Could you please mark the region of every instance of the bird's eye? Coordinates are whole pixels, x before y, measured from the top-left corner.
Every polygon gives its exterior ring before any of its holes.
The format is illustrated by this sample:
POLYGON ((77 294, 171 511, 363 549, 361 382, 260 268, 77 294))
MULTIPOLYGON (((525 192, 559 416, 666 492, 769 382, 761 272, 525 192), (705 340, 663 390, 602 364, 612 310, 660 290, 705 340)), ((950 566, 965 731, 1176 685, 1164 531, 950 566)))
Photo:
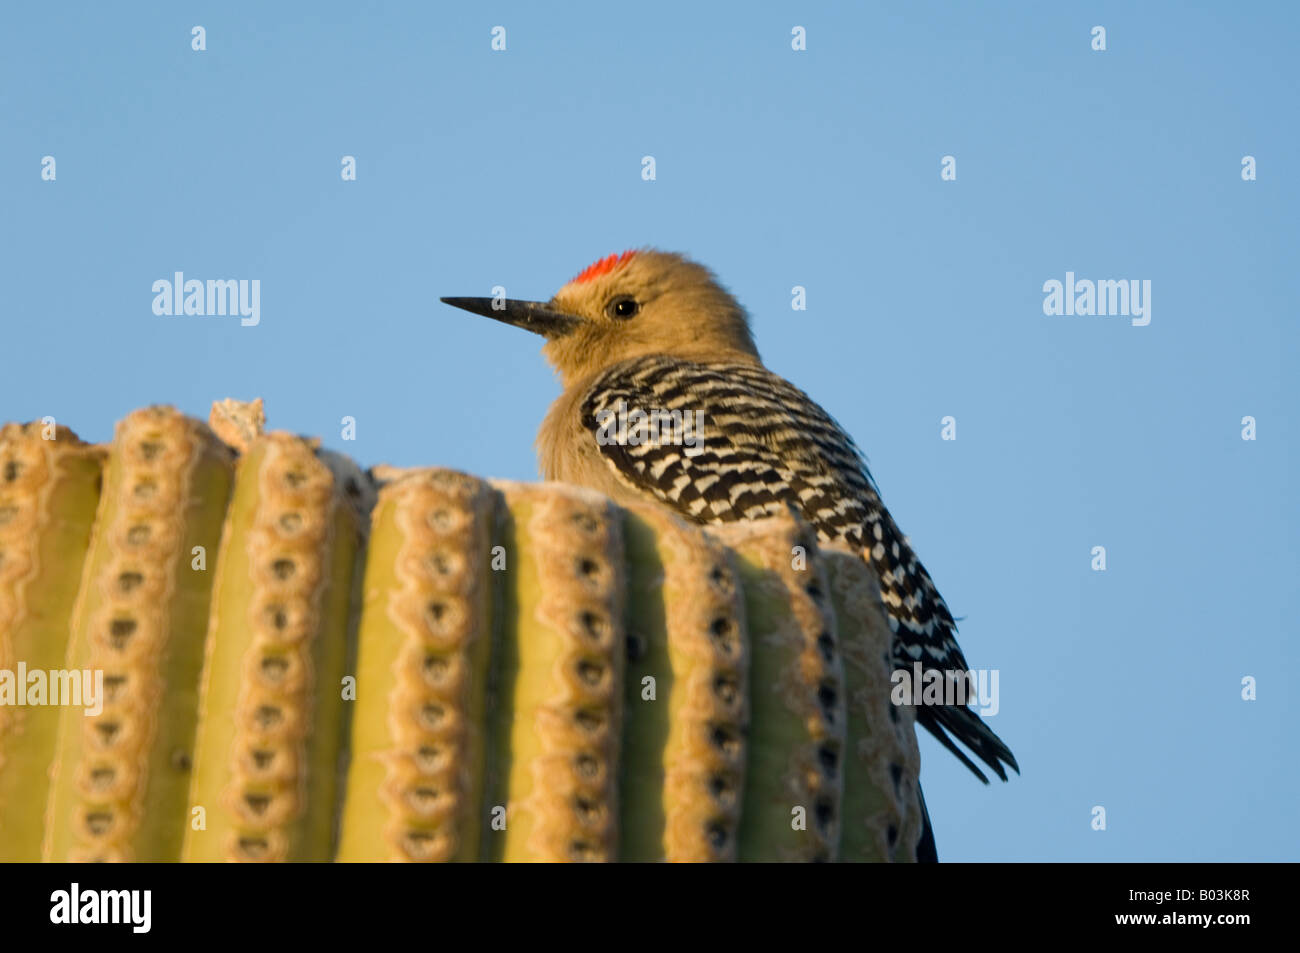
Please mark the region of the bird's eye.
POLYGON ((626 319, 635 316, 639 310, 639 304, 635 299, 629 296, 621 296, 612 300, 607 307, 607 313, 611 318, 626 319))

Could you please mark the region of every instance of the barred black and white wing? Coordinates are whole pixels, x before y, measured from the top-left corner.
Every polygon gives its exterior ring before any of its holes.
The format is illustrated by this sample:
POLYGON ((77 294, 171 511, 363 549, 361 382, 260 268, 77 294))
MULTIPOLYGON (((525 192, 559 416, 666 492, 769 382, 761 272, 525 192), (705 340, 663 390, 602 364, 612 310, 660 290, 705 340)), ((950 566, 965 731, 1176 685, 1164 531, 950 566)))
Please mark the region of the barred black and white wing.
MULTIPOLYGON (((841 427, 802 391, 755 363, 692 363, 664 355, 616 364, 594 381, 582 403, 583 422, 595 438, 601 454, 621 482, 701 524, 756 519, 796 509, 824 541, 846 542, 876 569, 894 637, 893 652, 896 666, 910 670, 918 660, 924 670, 967 672, 968 666, 956 641, 956 625, 943 599, 881 501, 862 454, 841 427), (656 427, 645 423, 658 414, 656 427)), ((1005 781, 1004 763, 1019 771, 1012 753, 968 706, 919 705, 918 720, 983 781, 988 779, 952 740, 961 741, 1005 781)))

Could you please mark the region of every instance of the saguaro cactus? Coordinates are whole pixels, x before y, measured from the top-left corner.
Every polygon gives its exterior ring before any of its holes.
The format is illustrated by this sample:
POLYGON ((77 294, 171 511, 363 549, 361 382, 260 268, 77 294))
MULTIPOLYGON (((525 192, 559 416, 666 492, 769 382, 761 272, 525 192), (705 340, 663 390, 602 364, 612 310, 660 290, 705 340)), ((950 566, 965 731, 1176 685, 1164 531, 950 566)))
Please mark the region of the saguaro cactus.
POLYGON ((48 694, 48 672, 63 668, 73 607, 98 503, 104 451, 81 442, 70 430, 51 424, 5 425, 0 431, 0 822, 0 861, 29 861, 39 859, 51 754, 55 746, 60 709, 43 703, 18 706, 20 691, 25 695, 28 670, 41 673, 48 694))
POLYGON ((863 861, 913 859, 923 825, 918 783, 920 764, 912 709, 893 705, 890 699, 891 635, 876 576, 856 552, 823 550, 831 601, 837 623, 838 644, 843 660, 843 679, 846 708, 846 743, 843 762, 843 797, 841 811, 840 860, 863 861))
POLYGON ((260 404, 216 406, 211 429, 164 407, 135 412, 122 422, 111 447, 97 448, 39 424, 0 430, 0 675, 17 667, 103 671, 104 709, 0 706, 0 848, 7 859, 451 861, 660 860, 911 860, 921 830, 913 713, 889 702, 889 633, 873 573, 856 555, 819 550, 813 532, 792 516, 707 533, 649 505, 626 509, 577 486, 484 481, 452 470, 375 468, 371 473, 299 436, 263 432, 260 404))
POLYGON ((834 860, 838 840, 842 793, 842 758, 846 739, 843 680, 834 615, 829 603, 825 567, 820 559, 813 532, 791 519, 728 526, 725 536, 739 552, 752 651, 751 686, 752 717, 746 787, 740 835, 739 860, 834 860))
POLYGON ((627 562, 629 577, 629 620, 621 810, 624 860, 716 861, 735 860, 744 786, 749 718, 749 642, 745 635, 745 607, 734 554, 715 538, 652 506, 637 506, 626 513, 627 562))
POLYGON ((486 695, 492 637, 492 590, 489 572, 489 543, 496 514, 495 501, 485 484, 450 470, 390 472, 373 511, 356 676, 358 689, 351 732, 351 757, 342 822, 339 860, 477 860, 481 857, 482 801, 486 763, 486 695))
POLYGON ((230 487, 234 454, 203 425, 164 407, 133 412, 119 425, 110 453, 92 542, 82 575, 67 655, 67 669, 102 672, 105 695, 102 712, 88 717, 80 708, 63 708, 53 763, 43 855, 46 860, 174 860, 179 858, 197 713, 197 691, 207 627, 211 576, 202 565, 206 554, 216 552, 230 487))
POLYGON ((184 860, 328 860, 332 855, 336 780, 344 724, 341 686, 349 650, 355 570, 360 547, 360 517, 345 488, 359 487, 362 475, 333 471, 308 441, 278 432, 245 445, 224 530, 218 565, 204 671, 184 860))
POLYGON ((506 808, 504 836, 488 839, 489 860, 616 860, 618 847, 618 762, 621 734, 626 584, 621 519, 610 501, 588 491, 508 484, 503 487, 513 563, 504 579, 506 628, 494 691, 498 717, 493 728, 499 758, 487 796, 494 808, 506 808))

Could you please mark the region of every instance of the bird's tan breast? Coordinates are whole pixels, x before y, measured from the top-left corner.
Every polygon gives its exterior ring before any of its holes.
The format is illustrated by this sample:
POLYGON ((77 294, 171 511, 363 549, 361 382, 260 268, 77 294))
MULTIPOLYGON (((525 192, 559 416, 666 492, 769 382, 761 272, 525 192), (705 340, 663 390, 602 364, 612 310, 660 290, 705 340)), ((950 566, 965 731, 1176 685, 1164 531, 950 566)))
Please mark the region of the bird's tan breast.
POLYGON ((590 384, 585 382, 569 388, 553 403, 539 430, 536 445, 541 473, 544 479, 560 481, 590 488, 602 493, 620 503, 646 502, 647 496, 630 488, 621 481, 601 453, 594 435, 583 423, 581 409, 590 384))

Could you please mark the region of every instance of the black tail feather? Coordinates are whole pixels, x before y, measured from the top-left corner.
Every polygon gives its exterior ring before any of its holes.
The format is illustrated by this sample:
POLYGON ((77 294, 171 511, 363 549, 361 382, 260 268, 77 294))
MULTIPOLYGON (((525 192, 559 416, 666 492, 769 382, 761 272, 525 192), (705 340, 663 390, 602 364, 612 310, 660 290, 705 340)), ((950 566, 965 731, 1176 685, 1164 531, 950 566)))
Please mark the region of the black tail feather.
POLYGON ((931 821, 922 791, 918 782, 917 790, 922 814, 923 827, 920 840, 916 848, 916 859, 918 863, 938 863, 937 850, 933 829, 931 821))
POLYGON ((1020 770, 1013 754, 1001 739, 982 721, 974 710, 965 706, 922 706, 917 707, 917 718, 926 729, 984 783, 989 783, 988 778, 954 742, 953 737, 968 748, 1003 781, 1009 780, 1003 763, 1019 774, 1020 770))

